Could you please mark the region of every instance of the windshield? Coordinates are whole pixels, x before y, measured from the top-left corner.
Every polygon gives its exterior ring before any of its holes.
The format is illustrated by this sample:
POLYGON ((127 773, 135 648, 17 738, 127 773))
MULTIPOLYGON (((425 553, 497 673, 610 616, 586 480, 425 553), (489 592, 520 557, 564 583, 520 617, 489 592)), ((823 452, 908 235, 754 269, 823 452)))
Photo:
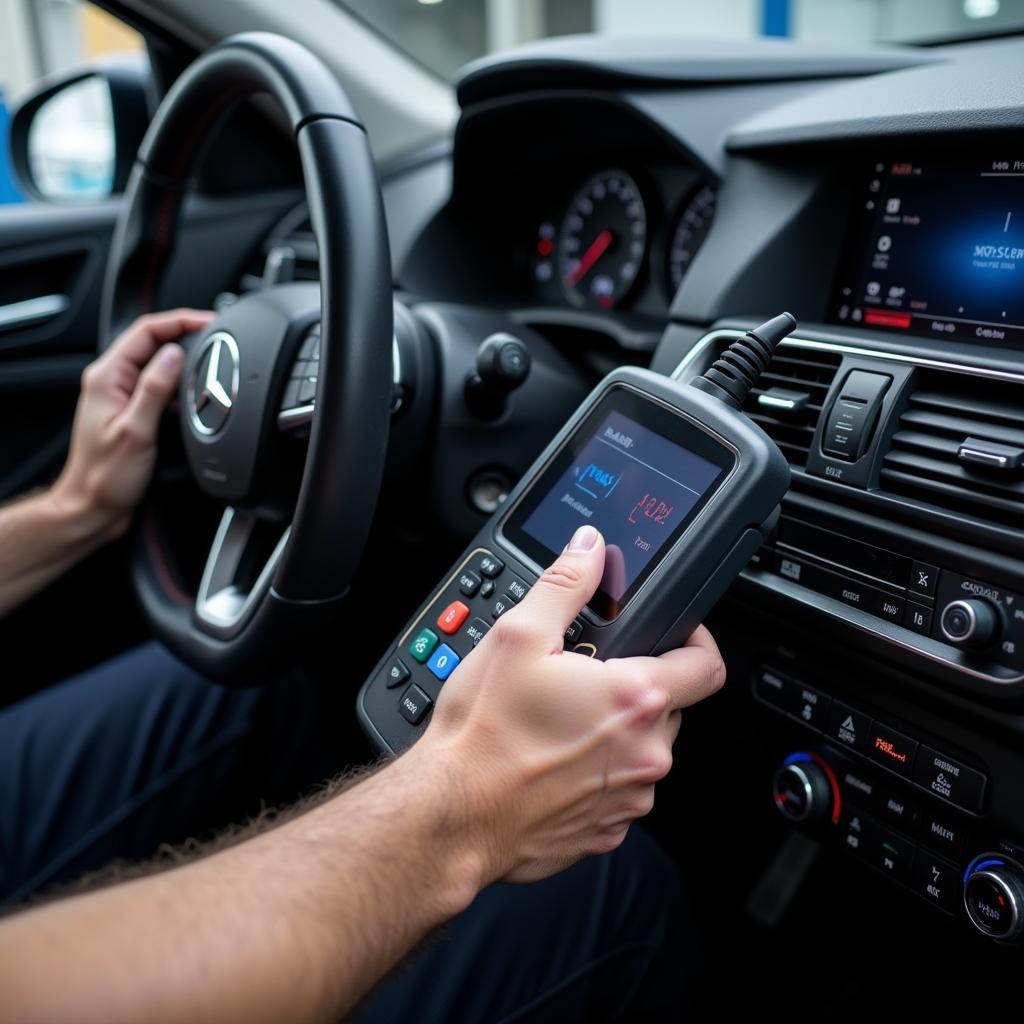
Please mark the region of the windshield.
POLYGON ((433 71, 449 80, 466 61, 518 44, 552 36, 588 32, 610 35, 691 35, 743 38, 762 36, 788 37, 808 42, 836 45, 909 42, 916 43, 1006 32, 1024 28, 1024 0, 343 0, 345 6, 378 32, 433 71))

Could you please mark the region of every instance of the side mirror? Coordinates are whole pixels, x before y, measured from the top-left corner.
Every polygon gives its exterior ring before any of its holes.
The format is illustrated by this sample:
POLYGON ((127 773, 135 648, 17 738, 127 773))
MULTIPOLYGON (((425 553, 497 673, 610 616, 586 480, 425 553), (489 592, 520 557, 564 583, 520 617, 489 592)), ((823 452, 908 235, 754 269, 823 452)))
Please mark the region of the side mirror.
POLYGON ((10 126, 10 150, 12 165, 22 191, 30 198, 48 201, 86 201, 106 198, 123 191, 153 108, 153 82, 147 59, 132 56, 108 59, 44 81, 22 101, 13 114, 10 126))

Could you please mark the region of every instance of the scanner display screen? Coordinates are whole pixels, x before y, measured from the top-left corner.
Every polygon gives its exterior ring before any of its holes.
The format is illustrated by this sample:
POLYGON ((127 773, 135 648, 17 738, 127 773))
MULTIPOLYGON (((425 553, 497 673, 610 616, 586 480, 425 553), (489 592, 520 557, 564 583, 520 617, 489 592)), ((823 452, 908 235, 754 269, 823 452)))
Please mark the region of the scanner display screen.
POLYGON ((621 387, 608 393, 518 503, 504 526, 504 535, 543 567, 552 562, 579 526, 590 523, 602 533, 608 549, 602 584, 590 607, 604 618, 613 619, 715 492, 733 462, 733 453, 714 437, 662 405, 621 387))

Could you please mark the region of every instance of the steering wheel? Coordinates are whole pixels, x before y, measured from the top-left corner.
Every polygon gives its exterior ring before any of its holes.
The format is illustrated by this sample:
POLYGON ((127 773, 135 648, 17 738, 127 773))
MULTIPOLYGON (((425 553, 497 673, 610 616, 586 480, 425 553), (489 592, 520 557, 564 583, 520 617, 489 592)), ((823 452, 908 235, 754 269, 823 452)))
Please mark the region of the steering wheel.
POLYGON ((198 589, 192 594, 182 582, 181 560, 168 536, 166 516, 151 493, 138 518, 131 577, 156 636, 196 669, 232 684, 254 682, 335 612, 348 588, 370 530, 384 469, 391 399, 393 319, 391 268, 381 194, 366 133, 340 84, 317 56, 293 41, 269 33, 245 33, 211 48, 185 71, 169 90, 140 147, 113 239, 103 294, 101 337, 105 345, 140 314, 152 311, 178 234, 183 199, 209 140, 238 103, 258 93, 268 94, 283 109, 298 146, 312 225, 318 244, 320 284, 304 282, 277 285, 242 296, 203 331, 187 339, 179 400, 182 435, 191 473, 200 489, 225 507, 198 589), (318 324, 320 356, 308 447, 296 501, 281 500, 284 453, 280 409, 294 361, 314 348, 318 324))

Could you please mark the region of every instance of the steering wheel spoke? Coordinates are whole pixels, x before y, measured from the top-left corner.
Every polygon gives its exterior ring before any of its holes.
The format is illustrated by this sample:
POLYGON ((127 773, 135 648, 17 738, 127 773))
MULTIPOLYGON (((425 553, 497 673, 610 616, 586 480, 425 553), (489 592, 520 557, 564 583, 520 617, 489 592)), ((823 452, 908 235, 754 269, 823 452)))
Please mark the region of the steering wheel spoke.
POLYGON ((195 617, 200 629, 214 636, 229 637, 238 632, 269 588, 290 533, 290 526, 260 520, 250 514, 228 506, 223 514, 209 552, 195 602, 195 617))

